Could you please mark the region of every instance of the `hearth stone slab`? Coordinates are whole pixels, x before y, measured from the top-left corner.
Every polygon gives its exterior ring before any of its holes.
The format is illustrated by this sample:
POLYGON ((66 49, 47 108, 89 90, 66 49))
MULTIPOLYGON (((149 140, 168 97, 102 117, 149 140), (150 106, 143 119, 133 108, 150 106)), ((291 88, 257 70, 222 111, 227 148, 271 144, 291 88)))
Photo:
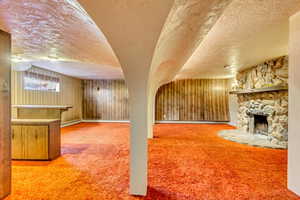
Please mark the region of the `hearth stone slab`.
POLYGON ((280 149, 287 149, 287 142, 279 142, 281 143, 276 142, 276 143, 271 140, 270 137, 264 135, 256 134, 252 134, 245 132, 241 131, 243 130, 231 129, 233 130, 223 130, 218 133, 219 136, 227 140, 243 144, 247 144, 253 146, 269 148, 280 149))

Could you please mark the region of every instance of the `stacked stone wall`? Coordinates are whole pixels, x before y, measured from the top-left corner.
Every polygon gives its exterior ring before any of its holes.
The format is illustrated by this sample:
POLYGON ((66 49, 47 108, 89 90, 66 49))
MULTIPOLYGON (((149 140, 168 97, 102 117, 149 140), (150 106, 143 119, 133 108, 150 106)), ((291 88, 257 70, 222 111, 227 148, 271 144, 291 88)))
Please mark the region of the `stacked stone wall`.
MULTIPOLYGON (((265 109, 268 109, 270 113, 268 116, 268 137, 275 143, 285 143, 288 139, 288 91, 278 91, 274 92, 251 93, 247 94, 238 94, 238 102, 239 106, 238 113, 238 127, 244 131, 249 131, 249 123, 250 117, 248 113, 250 109, 257 109, 253 112, 259 112, 265 109)), ((236 84, 233 89, 237 90, 258 89, 279 86, 288 86, 288 56, 284 56, 266 62, 253 67, 245 71, 239 73, 236 78, 236 84)))

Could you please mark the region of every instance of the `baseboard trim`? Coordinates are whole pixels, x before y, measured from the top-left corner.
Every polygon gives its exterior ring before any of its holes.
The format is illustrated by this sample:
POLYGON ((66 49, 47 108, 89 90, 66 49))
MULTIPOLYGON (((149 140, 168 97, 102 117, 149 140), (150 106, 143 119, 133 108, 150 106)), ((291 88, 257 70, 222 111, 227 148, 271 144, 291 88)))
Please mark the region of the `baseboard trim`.
MULTIPOLYGON (((234 125, 227 121, 222 122, 216 121, 155 121, 156 124, 225 124, 234 125)), ((61 125, 61 127, 64 127, 74 125, 80 123, 116 123, 130 123, 130 120, 76 120, 78 121, 67 122, 61 125)))
POLYGON ((65 122, 61 124, 61 128, 74 125, 78 124, 82 122, 82 120, 75 120, 77 121, 73 121, 65 122))
POLYGON ((290 191, 298 196, 300 196, 300 189, 295 187, 295 186, 290 183, 288 183, 288 190, 290 191))
POLYGON ((127 120, 83 120, 80 122, 91 123, 128 123, 131 121, 127 120))
POLYGON ((226 121, 222 122, 216 121, 155 121, 155 123, 160 124, 227 124, 230 122, 226 121))

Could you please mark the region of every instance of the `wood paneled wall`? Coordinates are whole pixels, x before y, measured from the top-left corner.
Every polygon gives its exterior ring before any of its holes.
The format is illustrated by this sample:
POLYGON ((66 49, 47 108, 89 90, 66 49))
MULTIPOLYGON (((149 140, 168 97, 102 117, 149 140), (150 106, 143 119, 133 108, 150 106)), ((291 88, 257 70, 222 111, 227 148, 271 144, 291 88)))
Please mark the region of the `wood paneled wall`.
MULTIPOLYGON (((81 120, 82 116, 82 91, 81 80, 53 72, 50 73, 54 73, 60 78, 60 92, 37 91, 25 90, 23 88, 23 78, 26 72, 18 71, 12 71, 12 105, 20 104, 43 105, 72 105, 73 108, 63 113, 62 118, 62 123, 64 123, 81 120)), ((13 108, 13 115, 15 114, 16 110, 13 108)))
POLYGON ((11 114, 10 97, 11 99, 10 82, 10 65, 11 43, 11 35, 0 30, 0 200, 6 196, 10 193, 11 187, 11 131, 11 127, 10 122, 11 114))
POLYGON ((83 95, 83 118, 87 120, 129 120, 128 90, 124 80, 84 80, 82 82, 84 90, 83 95))
MULTIPOLYGON (((156 97, 156 120, 162 120, 199 121, 230 121, 228 103, 228 80, 211 80, 182 80, 173 82, 163 86, 159 90, 156 97)), ((84 80, 83 83, 84 92, 83 103, 83 119, 90 120, 129 120, 128 99, 128 91, 124 80, 84 80)))
POLYGON ((190 80, 181 80, 172 82, 161 87, 158 91, 156 97, 156 120, 164 120, 171 121, 175 120, 184 121, 229 121, 230 119, 229 115, 228 96, 228 80, 201 79, 192 79, 190 80))

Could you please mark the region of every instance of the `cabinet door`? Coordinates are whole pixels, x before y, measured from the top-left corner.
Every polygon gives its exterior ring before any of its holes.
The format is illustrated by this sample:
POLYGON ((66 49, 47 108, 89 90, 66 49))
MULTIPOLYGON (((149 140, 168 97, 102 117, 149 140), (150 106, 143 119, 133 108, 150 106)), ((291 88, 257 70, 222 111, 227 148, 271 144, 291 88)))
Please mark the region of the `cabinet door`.
POLYGON ((22 136, 22 126, 12 126, 12 158, 15 159, 24 159, 24 144, 22 136))
POLYGON ((25 147, 25 159, 41 160, 48 159, 48 126, 23 126, 22 129, 25 147))

